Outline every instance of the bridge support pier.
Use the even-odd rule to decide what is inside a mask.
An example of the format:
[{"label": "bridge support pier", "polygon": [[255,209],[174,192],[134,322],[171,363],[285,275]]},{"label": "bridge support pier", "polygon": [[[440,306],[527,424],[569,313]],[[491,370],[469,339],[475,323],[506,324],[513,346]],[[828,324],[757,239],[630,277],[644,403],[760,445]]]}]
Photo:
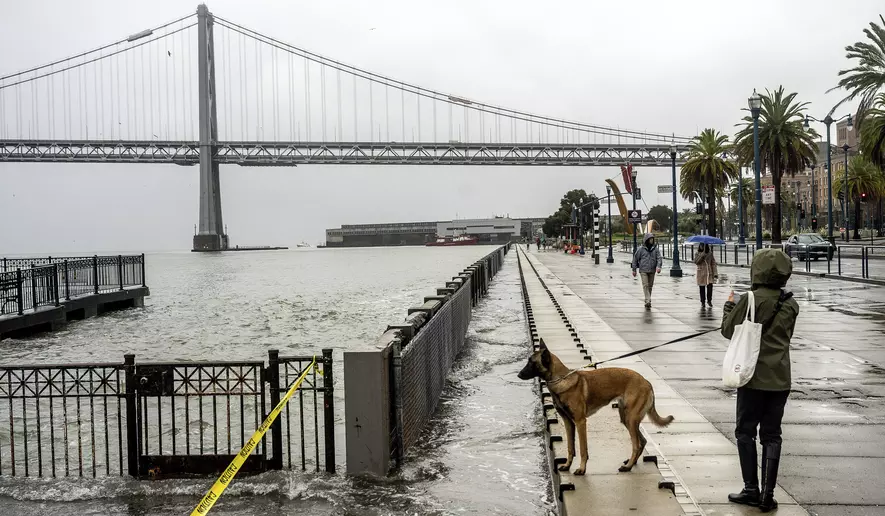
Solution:
[{"label": "bridge support pier", "polygon": [[198,28],[199,143],[200,147],[200,180],[199,229],[193,240],[193,251],[207,252],[226,250],[229,246],[228,237],[225,233],[222,216],[219,165],[215,159],[215,149],[218,139],[214,55],[213,20],[205,4],[200,4],[197,10]]}]

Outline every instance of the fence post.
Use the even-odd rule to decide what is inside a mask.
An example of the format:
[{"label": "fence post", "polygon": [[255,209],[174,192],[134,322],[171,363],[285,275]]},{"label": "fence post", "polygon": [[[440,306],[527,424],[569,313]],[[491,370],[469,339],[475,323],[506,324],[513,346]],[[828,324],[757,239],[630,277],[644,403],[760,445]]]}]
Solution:
[{"label": "fence post", "polygon": [[36,283],[35,268],[33,262],[30,265],[30,283],[31,287],[32,303],[32,308],[36,311],[38,305]]},{"label": "fence post", "polygon": [[5,256],[3,259],[3,272],[6,272],[7,270],[7,259]]},{"label": "fence post", "polygon": [[141,267],[142,287],[146,287],[145,263],[145,255],[146,254],[142,253],[141,258]]},{"label": "fence post", "polygon": [[138,459],[139,455],[137,408],[136,383],[135,358],[135,354],[124,354],[125,387],[126,422],[127,444],[127,454],[128,474],[136,479],[139,475]]},{"label": "fence post", "polygon": [[841,265],[841,246],[837,246],[837,271],[839,276],[843,275],[842,274]]},{"label": "fence post", "polygon": [[95,295],[99,293],[98,268],[97,254],[93,258],[93,273],[94,291]]},{"label": "fence post", "polygon": [[336,469],[335,461],[336,457],[334,417],[334,391],[333,364],[332,349],[326,348],[322,350],[323,358],[323,378],[324,400],[324,420],[325,442],[325,453],[326,471],[330,473],[335,473]]},{"label": "fence post", "polygon": [[18,315],[23,315],[23,309],[24,311],[23,302],[23,281],[20,267],[18,268],[16,270],[16,276],[17,292],[16,292],[18,308]]},{"label": "fence post", "polygon": [[53,264],[53,276],[55,299],[55,305],[56,307],[60,306],[60,295],[59,291],[58,270],[58,264]]},{"label": "fence post", "polygon": [[67,258],[63,263],[64,271],[65,293],[65,299],[69,301],[71,299],[70,296],[69,272],[68,263]]},{"label": "fence post", "polygon": [[404,454],[404,446],[402,390],[402,367],[401,344],[398,338],[393,340],[392,347],[393,390],[392,394],[394,410],[394,447],[392,454],[397,468],[401,467]]},{"label": "fence post", "polygon": [[119,290],[124,290],[123,266],[122,259],[122,255],[118,255],[117,259],[119,286]]},{"label": "fence post", "polygon": [[[275,407],[280,401],[280,391],[279,380],[280,376],[279,367],[279,350],[268,350],[268,367],[266,377],[267,382],[270,384],[270,406]],[[272,438],[271,449],[272,455],[268,463],[269,469],[281,470],[283,466],[282,418],[277,418],[272,424],[270,429]]]}]

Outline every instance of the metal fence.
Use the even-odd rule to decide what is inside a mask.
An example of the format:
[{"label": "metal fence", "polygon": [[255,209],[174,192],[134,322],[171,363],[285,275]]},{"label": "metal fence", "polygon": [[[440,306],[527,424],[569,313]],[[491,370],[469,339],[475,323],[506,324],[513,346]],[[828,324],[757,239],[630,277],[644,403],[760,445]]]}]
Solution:
[{"label": "metal fence", "polygon": [[[222,471],[251,436],[275,403],[311,362],[312,357],[283,357],[271,350],[267,368],[263,362],[204,362],[136,363],[134,355],[126,355],[122,363],[68,365],[0,366],[0,475],[47,477],[102,477],[122,475],[137,477],[161,477],[188,474],[209,474]],[[246,471],[293,468],[335,471],[331,350],[325,350],[318,360],[325,372],[318,383],[316,371],[309,376],[242,469]]]},{"label": "metal fence", "polygon": [[62,301],[86,295],[111,292],[135,286],[145,286],[145,260],[143,255],[96,256],[84,258],[64,258],[2,259],[2,268],[4,272],[0,272],[0,315],[13,314],[23,315],[26,310],[36,310],[44,306],[58,306]]},{"label": "metal fence", "polygon": [[345,353],[346,412],[347,468],[349,473],[370,473],[386,476],[392,464],[400,465],[409,448],[414,445],[434,412],[446,383],[446,376],[464,344],[473,306],[487,294],[490,282],[499,271],[510,244],[495,250],[454,277],[433,295],[425,297],[423,304],[409,309],[408,316],[402,323],[390,325],[372,350]]},{"label": "metal fence", "polygon": [[[885,279],[885,246],[880,246],[845,244],[834,247],[828,253],[812,245],[783,243],[778,245],[766,244],[765,247],[774,247],[783,249],[787,254],[798,260],[800,266],[793,269],[813,274],[830,275],[849,278],[874,279]],[[742,245],[734,243],[713,246],[715,256],[720,264],[750,266],[756,245],[750,243]],[[680,260],[693,261],[696,251],[692,244],[680,244]],[[672,243],[661,243],[659,245],[665,258],[672,258]],[[621,242],[621,251],[628,252],[632,250],[632,243]]]}]

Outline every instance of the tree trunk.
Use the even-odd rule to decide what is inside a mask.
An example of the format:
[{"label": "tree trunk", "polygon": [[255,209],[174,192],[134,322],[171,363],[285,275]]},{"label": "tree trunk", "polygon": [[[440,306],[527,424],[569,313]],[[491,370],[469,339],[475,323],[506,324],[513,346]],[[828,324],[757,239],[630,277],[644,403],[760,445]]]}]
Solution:
[{"label": "tree trunk", "polygon": [[709,178],[709,189],[708,196],[710,208],[708,217],[711,236],[717,236],[716,212],[715,193],[715,184],[713,175],[711,174]]},{"label": "tree trunk", "polygon": [[774,215],[772,221],[772,244],[780,244],[782,239],[781,228],[782,224],[781,193],[781,176],[780,163],[776,162],[776,165],[772,169],[772,181],[774,188],[775,202],[773,206],[774,210]]}]

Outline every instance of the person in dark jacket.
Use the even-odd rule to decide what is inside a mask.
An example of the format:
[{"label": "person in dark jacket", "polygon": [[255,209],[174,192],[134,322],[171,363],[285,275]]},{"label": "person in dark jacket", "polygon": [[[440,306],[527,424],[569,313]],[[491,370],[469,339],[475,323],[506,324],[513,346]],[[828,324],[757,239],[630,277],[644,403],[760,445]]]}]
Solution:
[{"label": "person in dark jacket", "polygon": [[[786,254],[776,249],[761,249],[754,254],[751,269],[752,290],[755,298],[755,322],[763,324],[759,356],[753,376],[745,386],[737,389],[736,426],[735,432],[744,486],[742,492],[728,495],[729,502],[757,506],[765,513],[778,507],[773,495],[776,484],[782,443],[781,426],[785,406],[791,387],[790,343],[799,311],[798,303],[783,289],[792,273],[792,262]],[[736,326],[742,324],[747,312],[747,296],[742,296],[735,306],[733,292],[724,306],[721,334],[730,340]],[[757,472],[756,437],[758,428],[762,449],[762,476],[761,493]]]},{"label": "person in dark jacket", "polygon": [[645,307],[650,309],[651,305],[651,296],[655,278],[655,274],[661,272],[662,262],[662,255],[655,242],[653,233],[646,233],[643,240],[643,245],[637,249],[632,262],[632,274],[635,278],[638,269],[640,274],[644,293]]},{"label": "person in dark jacket", "polygon": [[701,243],[697,254],[693,260],[697,267],[696,276],[696,280],[700,293],[700,301],[703,308],[707,302],[712,309],[713,282],[718,275],[717,265],[712,248],[709,244]]}]

